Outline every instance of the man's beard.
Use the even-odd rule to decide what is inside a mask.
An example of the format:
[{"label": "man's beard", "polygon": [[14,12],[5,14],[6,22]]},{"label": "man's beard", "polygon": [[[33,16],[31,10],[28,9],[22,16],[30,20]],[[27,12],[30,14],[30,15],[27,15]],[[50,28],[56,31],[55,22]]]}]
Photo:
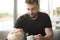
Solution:
[{"label": "man's beard", "polygon": [[29,18],[34,18],[38,15],[36,13],[35,15],[33,14],[28,15],[31,17]]}]

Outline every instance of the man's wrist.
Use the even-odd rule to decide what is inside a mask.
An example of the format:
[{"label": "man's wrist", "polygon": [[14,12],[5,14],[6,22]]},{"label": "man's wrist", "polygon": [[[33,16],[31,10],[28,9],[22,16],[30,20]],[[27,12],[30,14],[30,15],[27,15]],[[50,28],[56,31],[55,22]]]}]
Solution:
[{"label": "man's wrist", "polygon": [[43,40],[47,40],[47,37],[43,37]]}]

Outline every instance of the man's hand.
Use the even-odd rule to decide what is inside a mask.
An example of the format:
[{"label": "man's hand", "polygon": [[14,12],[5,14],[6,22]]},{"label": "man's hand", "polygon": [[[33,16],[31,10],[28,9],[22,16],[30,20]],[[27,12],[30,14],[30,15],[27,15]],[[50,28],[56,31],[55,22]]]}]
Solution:
[{"label": "man's hand", "polygon": [[36,35],[34,35],[34,40],[43,40],[43,36],[40,34]]},{"label": "man's hand", "polygon": [[20,39],[24,32],[23,33],[23,29],[17,29],[15,28],[8,34],[7,39],[10,40],[20,40]]}]

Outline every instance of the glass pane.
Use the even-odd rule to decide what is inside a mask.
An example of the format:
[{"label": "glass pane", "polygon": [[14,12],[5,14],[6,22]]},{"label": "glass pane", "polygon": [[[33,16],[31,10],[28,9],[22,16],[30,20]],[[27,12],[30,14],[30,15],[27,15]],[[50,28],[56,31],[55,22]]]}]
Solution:
[{"label": "glass pane", "polygon": [[53,13],[51,17],[52,21],[52,25],[54,26],[54,29],[57,29],[55,28],[60,29],[60,0],[52,0],[53,4],[52,2],[53,6],[53,10],[52,8]]},{"label": "glass pane", "polygon": [[53,0],[53,15],[57,16],[60,15],[60,0]]},{"label": "glass pane", "polygon": [[26,13],[25,1],[26,0],[17,0],[17,7],[18,17]]},{"label": "glass pane", "polygon": [[47,13],[48,13],[48,0],[40,0],[40,11]]},{"label": "glass pane", "polygon": [[3,31],[7,30],[11,30],[11,29],[13,26],[14,21],[13,20],[13,10],[14,4],[14,0],[0,0],[0,30],[5,30]]}]

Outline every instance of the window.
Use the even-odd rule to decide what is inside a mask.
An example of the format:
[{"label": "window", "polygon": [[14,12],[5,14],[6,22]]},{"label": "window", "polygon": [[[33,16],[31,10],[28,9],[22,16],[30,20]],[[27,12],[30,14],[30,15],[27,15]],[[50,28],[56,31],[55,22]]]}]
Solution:
[{"label": "window", "polygon": [[17,0],[17,9],[18,17],[26,13],[25,1],[26,0]]},{"label": "window", "polygon": [[50,1],[49,7],[50,5],[50,15],[52,22],[53,29],[57,29],[58,28],[59,30],[60,24],[60,0],[50,0],[49,3]]},{"label": "window", "polygon": [[49,15],[48,10],[48,0],[40,0],[40,11],[43,12],[48,13]]},{"label": "window", "polygon": [[13,13],[14,9],[13,11],[14,7],[14,0],[0,0],[0,31],[3,30],[1,31],[11,30],[11,27],[12,29],[14,22],[13,20],[14,16],[13,18]]}]

